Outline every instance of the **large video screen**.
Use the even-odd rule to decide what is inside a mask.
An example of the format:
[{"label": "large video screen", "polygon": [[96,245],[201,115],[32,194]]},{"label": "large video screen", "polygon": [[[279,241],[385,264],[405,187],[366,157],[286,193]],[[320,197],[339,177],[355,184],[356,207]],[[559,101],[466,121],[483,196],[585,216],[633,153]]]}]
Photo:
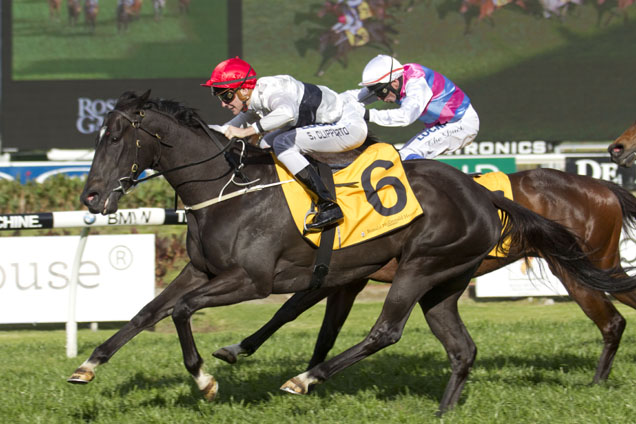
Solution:
[{"label": "large video screen", "polygon": [[[238,55],[251,63],[259,75],[291,74],[302,81],[326,85],[338,91],[356,88],[365,64],[379,53],[390,53],[403,63],[419,63],[447,76],[469,96],[481,120],[480,141],[536,140],[585,142],[613,140],[636,119],[636,4],[632,1],[598,0],[266,0],[81,0],[77,18],[68,10],[75,0],[16,0],[2,2],[2,149],[90,148],[102,118],[123,91],[152,89],[154,96],[178,100],[198,109],[208,122],[223,122],[230,118],[208,91],[199,86],[219,61]],[[406,128],[381,128],[371,124],[371,131],[387,142],[405,142],[421,128],[418,123]],[[95,2],[98,7],[94,27],[89,9]],[[378,102],[371,107],[395,107]]]},{"label": "large video screen", "polygon": [[[478,140],[606,141],[614,139],[636,119],[636,6],[633,1],[598,0],[400,0],[332,1],[332,6],[323,0],[292,1],[282,0],[243,0],[243,54],[260,75],[289,73],[304,81],[326,85],[338,91],[356,88],[365,64],[379,53],[392,52],[401,63],[419,63],[443,74],[462,88],[471,99],[480,117],[481,127]],[[421,127],[416,124],[410,129],[372,127],[372,131],[391,142],[405,142]],[[356,12],[364,31],[354,37],[341,29],[352,21],[343,6],[359,4]],[[371,107],[385,107],[379,101]]]},{"label": "large video screen", "polygon": [[231,55],[241,54],[241,3],[232,0],[15,0],[2,2],[3,87],[2,98],[2,149],[7,150],[45,150],[51,148],[92,148],[94,140],[94,133],[120,94],[127,90],[142,92],[151,88],[153,96],[178,100],[198,109],[203,117],[211,122],[228,119],[210,92],[199,85],[208,78],[214,66]]}]

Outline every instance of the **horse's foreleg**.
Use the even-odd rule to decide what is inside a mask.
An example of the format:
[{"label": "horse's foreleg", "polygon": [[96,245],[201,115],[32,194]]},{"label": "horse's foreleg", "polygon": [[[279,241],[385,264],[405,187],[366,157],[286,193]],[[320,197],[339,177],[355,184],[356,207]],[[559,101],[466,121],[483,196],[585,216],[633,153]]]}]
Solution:
[{"label": "horse's foreleg", "polygon": [[183,355],[185,367],[193,377],[197,385],[202,392],[206,400],[211,401],[215,398],[218,391],[218,384],[212,375],[208,374],[203,367],[203,361],[197,349],[193,336],[190,319],[195,312],[203,308],[233,304],[248,300],[263,298],[271,293],[271,288],[264,287],[252,281],[242,268],[237,268],[215,278],[204,286],[187,294],[178,300],[173,309],[172,316],[179,338]]},{"label": "horse's foreleg", "polygon": [[333,348],[336,339],[351,310],[355,299],[360,292],[366,285],[369,280],[362,280],[349,284],[332,293],[327,299],[327,304],[322,324],[314,350],[314,352],[307,369],[311,369],[318,364],[324,361],[329,351]]},{"label": "horse's foreleg", "polygon": [[332,59],[332,57],[328,56],[323,56],[318,68],[318,69],[315,75],[319,77],[323,76],[330,63],[329,63]]},{"label": "horse's foreleg", "polygon": [[332,287],[315,290],[309,290],[296,293],[282,305],[282,306],[268,322],[253,334],[244,339],[239,343],[224,347],[214,352],[213,356],[226,362],[233,364],[237,361],[239,355],[248,356],[252,354],[283,325],[294,320],[302,313],[338,289]]},{"label": "horse's foreleg", "polygon": [[144,307],[126,324],[114,335],[95,349],[91,355],[72,375],[67,381],[71,383],[89,383],[95,376],[95,368],[106,362],[124,345],[143,330],[151,327],[170,314],[176,301],[186,293],[195,289],[208,282],[208,277],[203,278],[189,263],[170,285]]}]

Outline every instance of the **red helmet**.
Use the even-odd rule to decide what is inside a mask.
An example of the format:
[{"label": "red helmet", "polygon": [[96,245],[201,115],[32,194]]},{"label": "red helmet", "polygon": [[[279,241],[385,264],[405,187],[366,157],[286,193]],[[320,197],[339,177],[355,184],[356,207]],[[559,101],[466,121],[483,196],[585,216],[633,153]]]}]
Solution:
[{"label": "red helmet", "polygon": [[217,65],[213,71],[209,80],[201,86],[209,86],[217,88],[239,88],[253,89],[256,83],[256,73],[249,63],[245,62],[237,56],[237,57],[225,60]]}]

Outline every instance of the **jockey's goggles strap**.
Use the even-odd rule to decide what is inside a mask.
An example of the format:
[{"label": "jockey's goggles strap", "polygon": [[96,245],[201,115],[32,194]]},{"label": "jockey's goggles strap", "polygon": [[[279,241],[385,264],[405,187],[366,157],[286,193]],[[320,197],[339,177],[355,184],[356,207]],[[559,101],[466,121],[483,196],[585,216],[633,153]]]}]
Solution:
[{"label": "jockey's goggles strap", "polygon": [[244,78],[243,78],[227,81],[221,81],[212,83],[212,87],[217,86],[236,83],[236,82],[240,82],[239,87],[238,85],[237,89],[241,87],[247,80],[255,79],[257,78],[256,74],[255,76],[249,76],[249,74],[252,69],[251,64]]}]

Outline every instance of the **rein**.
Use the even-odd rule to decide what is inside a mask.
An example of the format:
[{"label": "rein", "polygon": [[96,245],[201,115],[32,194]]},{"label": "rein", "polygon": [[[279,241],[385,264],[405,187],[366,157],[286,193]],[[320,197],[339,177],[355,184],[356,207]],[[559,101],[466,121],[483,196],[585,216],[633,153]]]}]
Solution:
[{"label": "rein", "polygon": [[[139,168],[138,161],[139,151],[141,148],[141,143],[136,131],[142,130],[156,139],[159,143],[169,147],[174,147],[161,139],[161,136],[155,132],[154,133],[142,125],[142,121],[145,116],[145,110],[138,111],[139,119],[135,119],[126,113],[116,109],[112,111],[129,121],[134,129],[136,144],[135,158],[131,167],[131,175],[119,179],[119,186],[112,190],[115,192],[120,192],[123,194],[129,194],[135,186],[140,183],[172,172],[193,166],[199,165],[214,159],[224,153],[235,175],[241,177],[244,183],[251,183],[240,171],[243,166],[243,163],[237,164],[228,158],[227,151],[235,141],[229,140],[227,144],[223,145],[200,119],[195,118],[206,134],[214,143],[219,148],[219,152],[209,157],[199,161],[182,165],[163,171],[157,172],[149,176],[136,180],[135,175]],[[150,167],[156,166],[161,158],[161,148],[159,148],[159,153],[157,158]],[[123,187],[125,182],[128,186],[128,188]]]}]

